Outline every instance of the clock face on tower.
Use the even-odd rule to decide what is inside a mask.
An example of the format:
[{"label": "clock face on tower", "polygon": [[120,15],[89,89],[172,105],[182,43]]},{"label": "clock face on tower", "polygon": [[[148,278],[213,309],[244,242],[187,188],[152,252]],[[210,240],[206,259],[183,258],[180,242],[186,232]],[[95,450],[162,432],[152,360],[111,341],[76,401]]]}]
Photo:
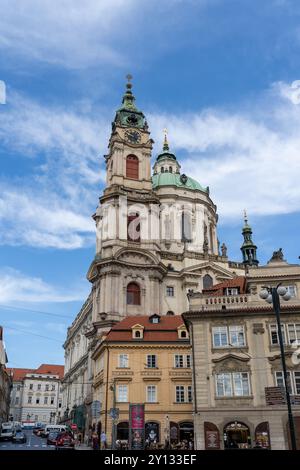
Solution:
[{"label": "clock face on tower", "polygon": [[125,133],[125,137],[127,141],[133,144],[136,144],[140,142],[141,140],[141,135],[138,131],[134,130],[132,131],[126,131]]}]

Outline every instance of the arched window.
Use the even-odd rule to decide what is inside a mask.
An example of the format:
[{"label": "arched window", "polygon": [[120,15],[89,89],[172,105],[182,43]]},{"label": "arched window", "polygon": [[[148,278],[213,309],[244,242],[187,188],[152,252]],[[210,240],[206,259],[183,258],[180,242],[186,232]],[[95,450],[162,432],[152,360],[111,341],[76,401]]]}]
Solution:
[{"label": "arched window", "polygon": [[172,173],[172,166],[169,167],[169,172]]},{"label": "arched window", "polygon": [[141,338],[141,333],[138,329],[138,331],[135,331],[135,338]]},{"label": "arched window", "polygon": [[141,237],[140,236],[140,218],[138,213],[134,213],[136,214],[132,214],[128,215],[127,220],[127,238],[129,241],[140,242]]},{"label": "arched window", "polygon": [[161,167],[161,173],[164,173],[164,167]]},{"label": "arched window", "polygon": [[183,331],[180,332],[180,337],[182,338],[186,338],[187,336],[187,332],[183,330]]},{"label": "arched window", "polygon": [[206,274],[203,278],[203,289],[207,289],[213,286],[213,281],[212,277],[208,274]]},{"label": "arched window", "polygon": [[126,177],[132,179],[138,180],[139,178],[139,162],[138,158],[134,155],[128,155],[126,159]]},{"label": "arched window", "polygon": [[127,304],[130,305],[140,305],[140,289],[139,285],[134,282],[132,282],[127,285]]},{"label": "arched window", "polygon": [[173,316],[174,314],[174,312],[169,310],[170,311],[167,311],[166,315],[169,316]]}]

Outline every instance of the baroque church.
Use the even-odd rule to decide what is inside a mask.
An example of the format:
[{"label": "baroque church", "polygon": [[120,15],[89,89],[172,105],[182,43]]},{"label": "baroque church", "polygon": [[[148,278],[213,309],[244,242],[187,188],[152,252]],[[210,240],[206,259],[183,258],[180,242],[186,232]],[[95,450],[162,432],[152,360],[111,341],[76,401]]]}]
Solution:
[{"label": "baroque church", "polygon": [[106,166],[106,185],[93,218],[96,225],[96,253],[86,275],[92,286],[90,294],[68,331],[65,343],[64,411],[67,416],[72,404],[76,404],[78,413],[82,413],[79,404],[89,407],[92,401],[93,362],[92,356],[99,341],[114,325],[128,316],[179,315],[188,310],[188,295],[194,291],[198,291],[245,274],[248,265],[257,266],[256,248],[251,239],[252,231],[246,220],[243,230],[244,243],[241,248],[243,256],[242,263],[228,260],[226,244],[220,245],[217,235],[218,210],[210,197],[209,189],[182,172],[177,156],[170,149],[166,133],[161,152],[156,157],[151,172],[151,163],[153,143],[145,116],[137,107],[132,90],[131,77],[127,75],[128,81],[120,108],[116,112],[108,145],[108,152],[105,156]]},{"label": "baroque church", "polygon": [[121,107],[117,110],[113,123],[106,159],[106,185],[94,217],[97,236],[96,255],[88,271],[88,280],[92,283],[93,299],[93,322],[97,322],[97,327],[110,327],[113,323],[131,315],[167,315],[180,314],[188,308],[187,294],[191,290],[200,291],[215,284],[245,273],[245,266],[251,258],[256,263],[256,248],[251,241],[251,229],[246,222],[244,229],[243,262],[231,262],[227,256],[227,249],[224,243],[220,246],[217,236],[218,209],[211,199],[209,189],[181,171],[181,166],[175,154],[171,151],[165,134],[162,152],[157,155],[151,173],[151,160],[153,143],[145,116],[136,106],[129,77]]}]

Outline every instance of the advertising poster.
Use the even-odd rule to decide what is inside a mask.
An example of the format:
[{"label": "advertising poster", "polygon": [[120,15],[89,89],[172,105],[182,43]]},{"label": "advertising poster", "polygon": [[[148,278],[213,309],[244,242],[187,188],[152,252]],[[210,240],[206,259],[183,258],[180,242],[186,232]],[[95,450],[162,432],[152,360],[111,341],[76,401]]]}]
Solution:
[{"label": "advertising poster", "polygon": [[144,450],[144,429],[145,425],[144,414],[144,404],[130,404],[129,407],[129,449],[134,450]]}]

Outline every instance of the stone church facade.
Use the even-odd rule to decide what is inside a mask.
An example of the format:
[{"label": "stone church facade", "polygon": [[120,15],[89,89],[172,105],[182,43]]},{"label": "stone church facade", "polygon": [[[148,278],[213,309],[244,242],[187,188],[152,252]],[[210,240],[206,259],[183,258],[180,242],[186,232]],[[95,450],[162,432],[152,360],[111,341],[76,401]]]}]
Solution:
[{"label": "stone church facade", "polygon": [[[217,235],[218,210],[210,197],[209,187],[204,187],[181,171],[181,166],[175,154],[171,152],[165,132],[163,148],[160,154],[156,156],[152,173],[151,164],[153,142],[145,116],[136,106],[129,79],[121,106],[117,111],[113,122],[106,159],[106,184],[93,217],[96,225],[96,254],[88,270],[87,277],[91,284],[91,293],[80,316],[84,321],[76,319],[69,329],[66,341],[64,345],[67,361],[64,408],[66,416],[71,413],[72,398],[76,393],[72,388],[82,375],[82,364],[91,364],[91,357],[100,339],[113,326],[127,316],[146,315],[178,315],[188,309],[188,294],[244,274],[246,266],[242,263],[229,261],[225,244],[220,245]],[[73,352],[78,344],[86,344],[86,349],[80,354]],[[91,397],[86,404],[84,398],[79,404],[77,392],[76,407],[91,404]],[[84,380],[91,383],[92,377],[89,373]],[[86,326],[83,318],[89,319]]]}]

